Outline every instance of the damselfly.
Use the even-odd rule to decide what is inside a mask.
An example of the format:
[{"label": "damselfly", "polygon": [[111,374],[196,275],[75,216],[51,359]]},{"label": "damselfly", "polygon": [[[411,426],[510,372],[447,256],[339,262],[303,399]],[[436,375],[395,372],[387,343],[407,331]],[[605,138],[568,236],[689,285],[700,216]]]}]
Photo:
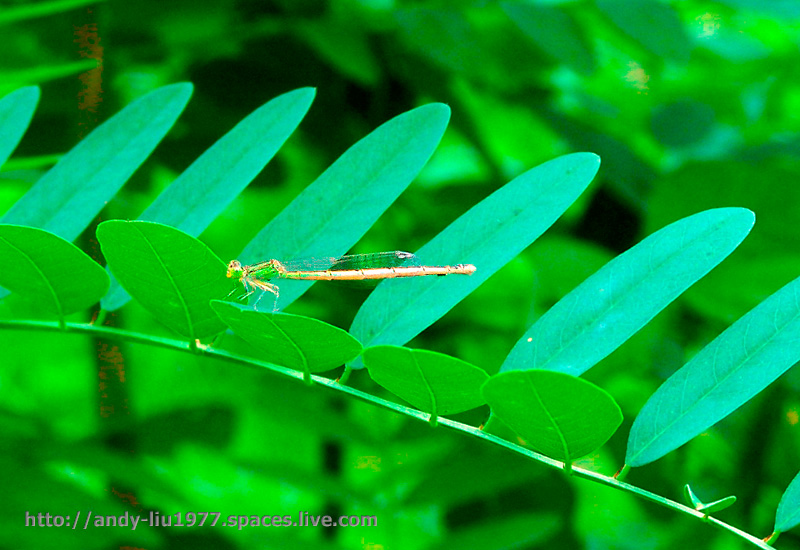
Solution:
[{"label": "damselfly", "polygon": [[319,280],[373,280],[434,275],[439,276],[454,274],[471,275],[477,268],[470,264],[461,264],[446,266],[421,266],[416,256],[408,252],[394,251],[385,252],[348,255],[336,258],[311,258],[283,261],[274,259],[250,265],[243,265],[236,259],[228,264],[227,277],[240,279],[246,291],[245,297],[250,295],[257,289],[263,291],[255,303],[254,309],[265,291],[274,294],[276,307],[280,289],[276,284],[268,282],[273,279]]}]

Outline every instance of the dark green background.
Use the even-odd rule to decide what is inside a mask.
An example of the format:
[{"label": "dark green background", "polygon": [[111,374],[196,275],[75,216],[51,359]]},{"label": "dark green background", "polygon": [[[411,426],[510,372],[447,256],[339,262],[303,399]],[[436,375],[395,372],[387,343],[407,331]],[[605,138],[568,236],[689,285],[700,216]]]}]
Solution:
[{"label": "dark green background", "polygon": [[[427,168],[360,242],[355,251],[415,250],[464,211],[518,174],[565,152],[592,151],[604,162],[591,188],[550,231],[410,345],[448,353],[494,373],[521,333],[553,303],[615,255],[672,221],[711,207],[744,206],[756,212],[757,224],[740,249],[587,376],[618,400],[626,417],[621,429],[586,466],[612,474],[621,464],[630,422],[660,383],[729,324],[800,273],[798,165],[800,110],[800,3],[743,0],[662,2],[526,2],[347,0],[108,1],[10,21],[13,8],[37,4],[6,1],[1,9],[0,95],[27,84],[41,84],[43,96],[29,132],[0,176],[0,213],[10,207],[50,165],[46,156],[66,152],[93,127],[153,88],[182,80],[195,83],[193,99],[169,135],[102,213],[101,219],[134,219],[172,179],[249,112],[281,93],[303,86],[317,87],[317,97],[307,117],[270,165],[201,237],[221,258],[232,259],[259,229],[353,143],[390,118],[426,102],[446,102],[453,111],[448,133]],[[0,420],[2,424],[0,548],[209,548],[535,548],[736,548],[739,541],[706,525],[598,485],[564,476],[470,438],[423,425],[373,406],[262,372],[149,347],[75,336],[3,331],[0,335]],[[779,497],[800,467],[798,376],[791,371],[741,410],[669,456],[631,473],[628,481],[679,501],[685,482],[706,502],[735,493],[740,501],[719,517],[759,537],[770,534]],[[92,529],[82,532],[23,527],[24,511],[80,511],[97,513],[215,511],[227,514],[377,514],[377,529],[254,528]],[[320,283],[288,309],[347,328],[365,294],[360,291]],[[84,108],[86,50],[75,40],[85,25],[96,25],[104,63],[96,113]],[[133,301],[114,316],[114,322],[133,331],[168,333]],[[10,296],[0,304],[2,317],[36,316],[36,310]],[[384,396],[363,370],[352,377],[352,385]],[[76,242],[90,254],[99,254],[91,229]],[[485,409],[458,417],[477,426],[486,418]],[[797,536],[787,532],[776,547],[800,548]]]}]

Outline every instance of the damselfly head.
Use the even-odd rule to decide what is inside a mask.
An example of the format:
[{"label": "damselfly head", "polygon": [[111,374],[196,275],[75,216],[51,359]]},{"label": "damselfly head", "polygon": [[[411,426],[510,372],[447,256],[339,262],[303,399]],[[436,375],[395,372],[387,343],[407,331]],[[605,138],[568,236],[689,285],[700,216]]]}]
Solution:
[{"label": "damselfly head", "polygon": [[241,263],[237,260],[233,260],[228,264],[227,275],[228,278],[234,278],[234,272],[239,272],[240,274],[243,270]]}]

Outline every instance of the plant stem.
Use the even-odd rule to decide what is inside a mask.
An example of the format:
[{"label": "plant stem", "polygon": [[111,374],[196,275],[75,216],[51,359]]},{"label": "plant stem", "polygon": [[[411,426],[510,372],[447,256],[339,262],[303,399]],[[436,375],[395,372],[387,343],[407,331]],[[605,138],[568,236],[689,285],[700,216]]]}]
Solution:
[{"label": "plant stem", "polygon": [[[204,345],[192,346],[187,341],[159,337],[115,328],[79,323],[65,323],[69,334],[85,334],[156,346],[190,353],[216,357],[223,360],[252,367],[261,368],[302,381],[306,376],[303,372]],[[635,495],[683,514],[693,516],[731,533],[764,550],[774,550],[765,541],[694,509],[607,475],[577,467],[571,466],[571,474],[575,477],[591,480]],[[441,417],[437,419],[439,425],[488,441],[555,469],[566,470],[565,463],[537,453],[475,427]],[[341,384],[335,380],[311,374],[309,379],[323,387],[344,393],[376,405],[427,423],[432,419],[430,414],[377,397],[357,389]],[[0,330],[22,330],[52,332],[63,332],[58,322],[25,320],[0,320]],[[770,540],[774,541],[777,536],[773,536]]]}]

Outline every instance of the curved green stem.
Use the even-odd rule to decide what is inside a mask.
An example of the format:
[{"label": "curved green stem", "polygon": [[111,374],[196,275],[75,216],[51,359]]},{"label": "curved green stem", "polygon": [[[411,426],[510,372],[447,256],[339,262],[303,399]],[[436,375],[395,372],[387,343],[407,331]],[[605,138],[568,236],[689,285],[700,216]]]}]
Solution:
[{"label": "curved green stem", "polygon": [[[201,344],[192,346],[187,341],[160,337],[109,327],[67,322],[64,327],[70,334],[85,334],[162,347],[190,353],[216,357],[225,361],[268,370],[300,381],[304,381],[304,373],[299,371]],[[764,550],[775,550],[767,542],[692,508],[610,476],[571,465],[570,471],[574,477],[586,479],[624,491],[673,510],[693,517],[727,531]],[[566,470],[565,463],[537,453],[475,427],[441,417],[437,424],[495,444],[555,469]],[[380,398],[325,377],[311,374],[311,379],[322,387],[347,394],[359,399],[427,423],[430,421],[430,414]],[[55,332],[62,332],[58,322],[25,320],[0,320],[0,330],[21,330]],[[774,534],[769,541],[773,541],[778,537]],[[624,468],[620,475],[627,473]]]}]

